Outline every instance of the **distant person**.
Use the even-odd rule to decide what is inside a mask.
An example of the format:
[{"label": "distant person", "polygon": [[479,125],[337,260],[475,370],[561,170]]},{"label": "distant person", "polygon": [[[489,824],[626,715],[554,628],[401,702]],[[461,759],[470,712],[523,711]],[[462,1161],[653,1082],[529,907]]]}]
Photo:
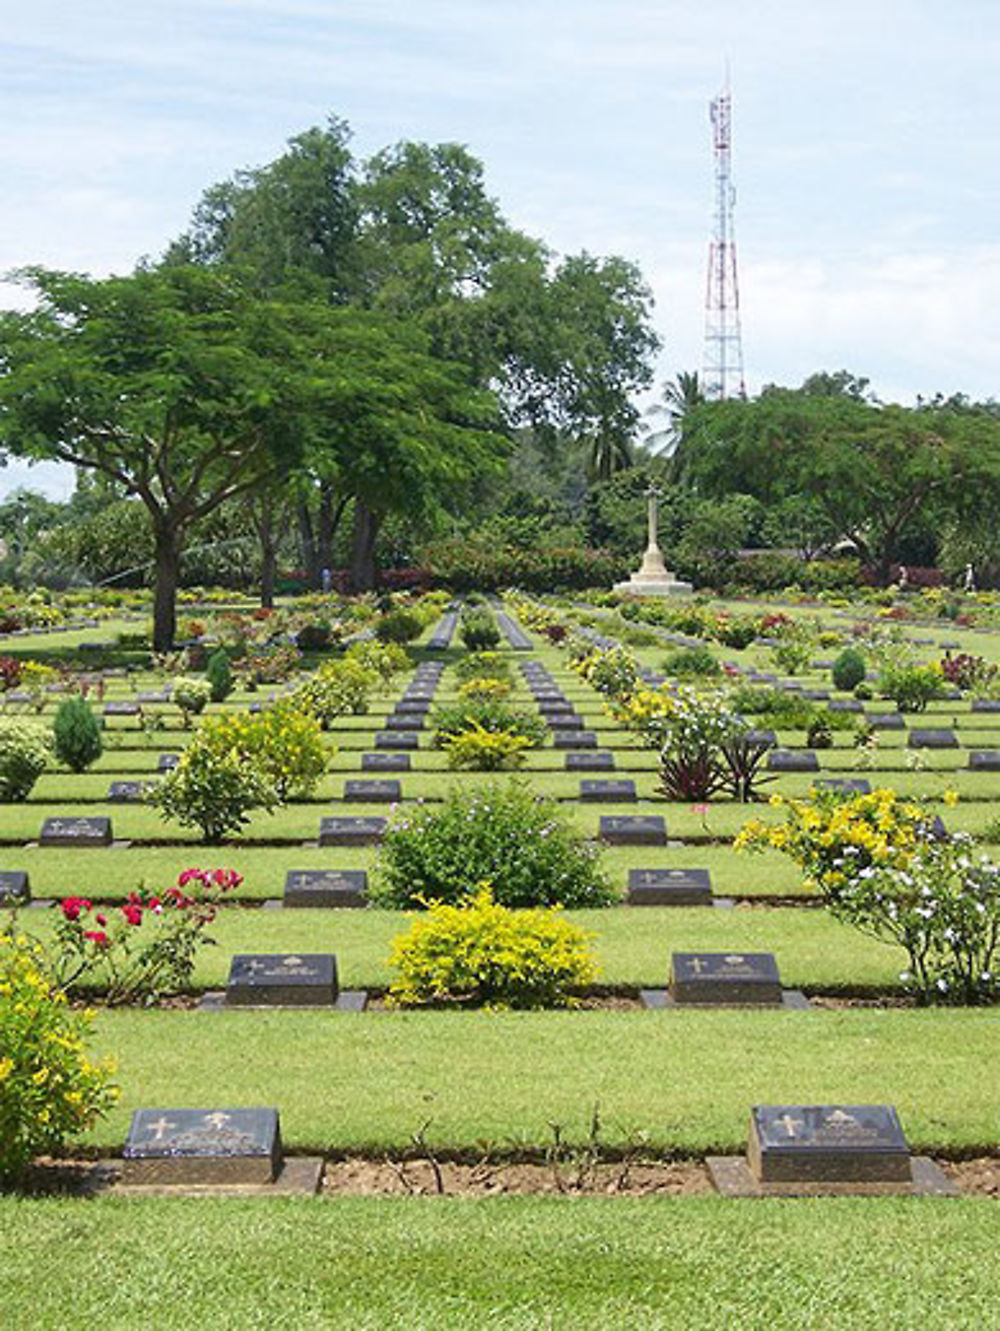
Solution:
[{"label": "distant person", "polygon": [[332,578],[331,571],[328,567],[324,567],[321,572],[321,584],[323,593],[329,593],[332,585]]},{"label": "distant person", "polygon": [[898,579],[898,587],[901,592],[908,589],[908,571],[906,565],[900,565]]},{"label": "distant person", "polygon": [[968,593],[972,593],[976,591],[976,587],[973,566],[968,562],[965,567],[963,579],[963,590]]}]

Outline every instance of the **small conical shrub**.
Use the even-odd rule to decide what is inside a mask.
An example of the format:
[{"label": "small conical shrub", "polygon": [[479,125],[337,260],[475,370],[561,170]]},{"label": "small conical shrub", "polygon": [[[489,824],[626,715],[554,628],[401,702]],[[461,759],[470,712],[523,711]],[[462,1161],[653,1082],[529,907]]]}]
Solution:
[{"label": "small conical shrub", "polygon": [[209,659],[206,669],[206,677],[211,687],[211,698],[213,702],[218,703],[224,701],[233,690],[233,679],[228,655],[224,648],[219,648]]},{"label": "small conical shrub", "polygon": [[57,710],[53,724],[54,746],[57,758],[75,773],[83,772],[101,756],[103,749],[100,720],[83,697],[77,696],[64,701]]},{"label": "small conical shrub", "polygon": [[832,677],[835,688],[847,692],[852,690],[863,681],[866,675],[866,666],[862,654],[854,648],[846,648],[835,660],[832,669]]}]

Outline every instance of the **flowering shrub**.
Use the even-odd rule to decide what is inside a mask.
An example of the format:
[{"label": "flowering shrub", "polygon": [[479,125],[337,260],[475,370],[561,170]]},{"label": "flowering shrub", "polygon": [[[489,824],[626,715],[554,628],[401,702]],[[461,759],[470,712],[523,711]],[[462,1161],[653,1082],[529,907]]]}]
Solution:
[{"label": "flowering shrub", "polygon": [[11,718],[0,718],[0,802],[20,802],[25,800],[47,764],[50,752],[49,738],[37,725],[27,721]]},{"label": "flowering shrub", "polygon": [[796,675],[808,666],[817,641],[816,630],[812,624],[802,620],[785,620],[771,627],[770,633],[774,640],[771,653],[777,666],[791,675]]},{"label": "flowering shrub", "polygon": [[490,882],[496,901],[512,907],[561,904],[566,907],[603,906],[615,898],[599,868],[596,847],[576,835],[553,801],[537,801],[530,789],[512,779],[505,785],[496,784],[472,791],[451,790],[442,805],[400,809],[391,821],[378,856],[376,880],[371,899],[377,905],[395,908],[418,906],[433,900],[456,902],[473,896],[483,882]]},{"label": "flowering shrub", "polygon": [[599,972],[587,932],[548,909],[512,910],[496,902],[488,886],[481,886],[470,900],[459,905],[431,902],[427,914],[414,920],[408,932],[394,939],[389,963],[399,971],[400,977],[389,990],[389,1002],[401,1006],[450,1002],[498,1008],[574,1007],[573,990],[593,982]]},{"label": "flowering shrub", "polygon": [[459,626],[459,637],[466,648],[472,652],[480,652],[494,649],[500,644],[500,633],[493,616],[485,607],[463,611]]},{"label": "flowering shrub", "polygon": [[511,684],[513,678],[510,664],[507,658],[499,652],[491,651],[471,652],[457,661],[455,671],[459,681],[466,682],[470,680],[493,679]]},{"label": "flowering shrub", "polygon": [[879,689],[883,696],[894,699],[900,712],[920,712],[925,710],[928,702],[940,695],[942,686],[942,674],[937,666],[900,663],[884,666],[879,678]]},{"label": "flowering shrub", "polygon": [[943,678],[949,683],[965,691],[970,691],[980,694],[986,693],[1000,674],[1000,669],[994,664],[988,662],[981,656],[963,653],[953,656],[948,652],[941,661],[939,667]]},{"label": "flowering shrub", "polygon": [[464,701],[480,702],[501,701],[508,697],[512,690],[512,686],[510,682],[500,679],[487,677],[470,679],[460,685],[458,691],[459,697]]},{"label": "flowering shrub", "polygon": [[103,750],[101,721],[94,713],[87,701],[81,695],[63,701],[57,709],[53,722],[53,744],[56,757],[75,773],[83,772],[101,756]]},{"label": "flowering shrub", "polygon": [[474,721],[466,728],[445,738],[446,755],[449,768],[488,771],[512,771],[522,766],[525,760],[525,751],[531,747],[531,741],[523,735],[504,730],[489,730]]},{"label": "flowering shrub", "polygon": [[591,648],[583,658],[576,658],[571,654],[570,663],[577,673],[607,698],[616,699],[626,697],[634,692],[639,678],[638,662],[632,653],[620,646],[607,649]]},{"label": "flowering shrub", "polygon": [[259,713],[244,712],[209,718],[198,730],[195,742],[200,746],[211,750],[219,760],[234,752],[273,788],[277,802],[284,803],[292,795],[308,797],[328,765],[319,722],[296,708],[290,700],[284,700]]},{"label": "flowering shrub", "polygon": [[493,732],[503,732],[521,737],[533,748],[543,743],[547,732],[544,721],[534,712],[512,707],[503,701],[469,700],[437,708],[432,718],[434,729],[433,744],[439,748],[446,748],[456,736],[476,727]]},{"label": "flowering shrub", "polygon": [[774,797],[771,802],[787,810],[783,825],[748,824],[737,839],[737,849],[772,847],[790,856],[819,888],[834,915],[874,937],[905,948],[909,967],[902,977],[923,1001],[983,1002],[992,999],[999,989],[995,970],[1000,939],[1000,867],[984,856],[975,858],[969,836],[943,833],[920,806],[900,801],[894,791],[877,790],[869,794],[846,798],[834,792],[817,792],[812,803]]},{"label": "flowering shrub", "polygon": [[206,679],[194,677],[181,677],[176,680],[171,696],[173,701],[181,710],[185,729],[190,727],[192,717],[201,713],[211,698],[211,685]]},{"label": "flowering shrub", "polygon": [[19,658],[8,656],[0,656],[0,692],[6,692],[17,688],[21,680],[22,664]]},{"label": "flowering shrub", "polygon": [[117,1099],[110,1063],[91,1063],[86,1050],[93,1014],[68,1007],[65,995],[52,988],[44,969],[41,949],[22,934],[0,930],[0,1181],[16,1183],[35,1154],[58,1154],[68,1139],[87,1130]]},{"label": "flowering shrub", "polygon": [[342,659],[326,662],[295,690],[292,696],[296,708],[316,718],[323,728],[327,728],[340,716],[348,714],[360,715],[367,711],[369,698],[379,679],[377,672],[357,659],[347,656]]},{"label": "flowering shrub", "polygon": [[42,663],[28,660],[22,663],[20,687],[30,695],[30,705],[37,714],[43,710],[47,699],[47,686],[59,681],[59,671],[52,667]]},{"label": "flowering shrub", "polygon": [[395,676],[410,667],[410,659],[404,647],[399,644],[391,642],[386,643],[373,639],[362,641],[351,646],[346,653],[346,659],[359,665],[365,670],[377,677],[383,688],[388,688]]},{"label": "flowering shrub", "polygon": [[84,989],[101,988],[108,1004],[151,1002],[165,992],[175,992],[189,985],[198,947],[213,943],[204,930],[214,920],[220,900],[241,885],[243,876],[230,869],[205,870],[192,868],[181,873],[175,886],[155,895],[140,885],[120,907],[95,907],[88,898],[67,897],[59,904],[54,946],[49,966],[57,987],[70,995]]},{"label": "flowering shrub", "polygon": [[272,644],[249,652],[241,663],[241,670],[247,687],[253,689],[262,684],[282,683],[290,678],[299,667],[301,656],[297,647],[290,644]]}]

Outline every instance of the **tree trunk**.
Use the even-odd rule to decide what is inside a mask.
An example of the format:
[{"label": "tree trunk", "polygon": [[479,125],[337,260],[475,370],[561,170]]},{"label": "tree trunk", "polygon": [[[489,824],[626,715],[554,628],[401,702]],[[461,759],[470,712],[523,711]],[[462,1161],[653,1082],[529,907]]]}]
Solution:
[{"label": "tree trunk", "polygon": [[269,532],[267,538],[261,540],[261,565],[260,598],[262,607],[270,609],[274,607],[277,566],[277,547],[272,533]]},{"label": "tree trunk", "polygon": [[318,560],[311,516],[307,499],[301,499],[296,506],[297,521],[303,566],[310,586],[319,587],[321,565]]},{"label": "tree trunk", "polygon": [[153,647],[155,652],[164,653],[173,650],[176,631],[176,596],[180,578],[180,558],[183,542],[181,529],[168,525],[155,527],[155,570]]},{"label": "tree trunk", "polygon": [[325,482],[321,485],[317,519],[316,538],[316,556],[318,568],[321,575],[323,568],[332,568],[333,556],[333,537],[335,528],[334,517],[334,492],[331,484]]},{"label": "tree trunk", "polygon": [[367,591],[375,588],[376,574],[374,557],[375,545],[382,519],[380,515],[372,512],[360,498],[355,498],[354,521],[350,569],[350,581],[351,589],[356,592]]}]

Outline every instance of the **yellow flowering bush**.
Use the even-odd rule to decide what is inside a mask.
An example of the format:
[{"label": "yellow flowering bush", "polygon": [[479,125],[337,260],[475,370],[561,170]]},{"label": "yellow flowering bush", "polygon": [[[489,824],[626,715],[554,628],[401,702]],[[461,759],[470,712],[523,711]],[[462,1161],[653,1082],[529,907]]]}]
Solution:
[{"label": "yellow flowering bush", "polygon": [[525,760],[525,751],[532,747],[532,740],[524,735],[504,730],[490,730],[472,720],[465,729],[445,736],[446,759],[450,768],[486,771],[505,771],[514,770],[522,766]]},{"label": "yellow flowering bush", "polygon": [[484,884],[468,902],[459,905],[431,902],[425,915],[414,920],[408,932],[394,939],[389,963],[400,973],[389,991],[389,1002],[399,1007],[448,1002],[505,1008],[574,1007],[573,991],[594,982],[599,970],[591,949],[591,934],[557,914],[555,908],[513,910],[495,902],[489,887]]},{"label": "yellow flowering bush", "polygon": [[461,699],[475,702],[484,701],[501,701],[507,698],[511,692],[511,684],[505,680],[479,677],[470,679],[459,686],[458,694]]},{"label": "yellow flowering bush", "polygon": [[325,771],[327,762],[319,720],[299,710],[288,700],[283,700],[258,713],[242,712],[226,716],[211,717],[198,729],[197,742],[210,746],[219,756],[235,750],[273,786],[278,801],[283,803],[292,796],[308,797]]},{"label": "yellow flowering bush", "polygon": [[62,992],[52,990],[43,970],[41,950],[23,936],[6,930],[0,933],[0,1182],[17,1182],[34,1155],[59,1153],[68,1139],[86,1130],[112,1105],[118,1093],[111,1080],[112,1068],[108,1062],[92,1063],[86,1049],[93,1014],[70,1008]]},{"label": "yellow flowering bush", "polygon": [[776,824],[753,820],[745,824],[735,841],[735,849],[755,851],[771,848],[789,856],[803,871],[808,881],[822,893],[828,902],[834,905],[851,878],[870,865],[906,868],[917,847],[932,834],[932,820],[922,805],[903,799],[892,789],[877,789],[871,792],[846,797],[832,790],[817,790],[811,799],[802,800],[773,795],[769,804],[785,811],[785,820]]}]

